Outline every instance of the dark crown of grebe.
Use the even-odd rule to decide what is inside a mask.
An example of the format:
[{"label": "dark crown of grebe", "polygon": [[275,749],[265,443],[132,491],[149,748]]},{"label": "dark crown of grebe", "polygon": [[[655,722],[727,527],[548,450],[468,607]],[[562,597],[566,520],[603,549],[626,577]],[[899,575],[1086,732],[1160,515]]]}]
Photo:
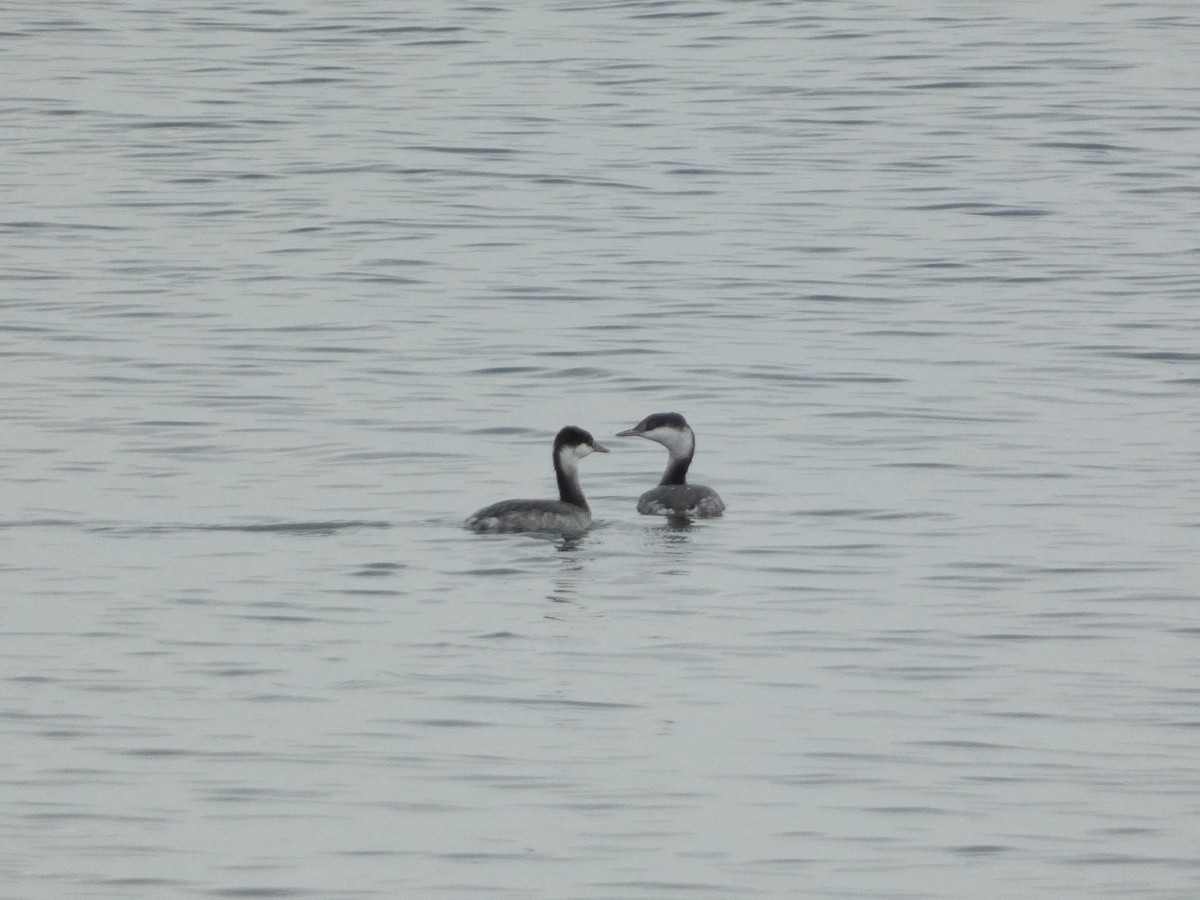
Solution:
[{"label": "dark crown of grebe", "polygon": [[575,426],[566,426],[561,429],[556,436],[554,443],[554,449],[555,455],[564,448],[586,446],[597,452],[608,452],[608,449],[597,444],[591,434],[582,428]]},{"label": "dark crown of grebe", "polygon": [[646,432],[661,428],[669,428],[679,430],[690,430],[690,427],[682,415],[672,412],[651,414],[638,423],[632,428],[625,431],[619,432],[617,436],[641,436]]}]

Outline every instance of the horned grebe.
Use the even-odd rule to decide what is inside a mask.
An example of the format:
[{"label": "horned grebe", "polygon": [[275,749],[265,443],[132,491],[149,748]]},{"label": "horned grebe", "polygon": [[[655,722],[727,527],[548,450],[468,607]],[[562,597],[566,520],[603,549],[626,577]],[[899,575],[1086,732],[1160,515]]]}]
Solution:
[{"label": "horned grebe", "polygon": [[669,451],[669,462],[659,485],[643,494],[638,500],[637,510],[644,514],[706,517],[721,516],[726,506],[714,489],[705,486],[686,483],[686,475],[694,454],[695,442],[694,433],[682,415],[675,413],[659,413],[648,416],[632,428],[618,433],[617,436],[639,436],[662,444]]},{"label": "horned grebe", "polygon": [[466,520],[465,526],[477,532],[537,532],[570,535],[583,533],[590,526],[592,518],[589,507],[580,486],[577,465],[579,460],[593,452],[609,452],[607,448],[597,444],[588,432],[575,426],[561,428],[555,439],[553,449],[553,461],[559,492],[559,500],[536,500],[516,499],[497,502],[481,509]]}]

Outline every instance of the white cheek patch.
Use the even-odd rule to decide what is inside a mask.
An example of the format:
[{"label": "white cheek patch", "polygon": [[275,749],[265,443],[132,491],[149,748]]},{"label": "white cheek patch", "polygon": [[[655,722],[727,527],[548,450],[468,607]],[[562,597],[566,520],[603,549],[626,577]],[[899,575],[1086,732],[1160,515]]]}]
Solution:
[{"label": "white cheek patch", "polygon": [[579,460],[593,452],[592,447],[581,443],[580,445],[568,446],[563,447],[560,451],[560,458],[564,464],[572,465]]},{"label": "white cheek patch", "polygon": [[643,436],[666,447],[673,456],[682,457],[689,455],[693,451],[694,441],[691,434],[672,427],[659,427],[654,429],[646,431]]}]

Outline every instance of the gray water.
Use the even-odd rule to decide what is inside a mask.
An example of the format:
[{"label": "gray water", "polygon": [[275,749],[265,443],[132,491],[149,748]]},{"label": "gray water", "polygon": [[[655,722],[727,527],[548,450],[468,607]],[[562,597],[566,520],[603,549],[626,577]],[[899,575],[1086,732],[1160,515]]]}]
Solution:
[{"label": "gray water", "polygon": [[[0,353],[3,357],[0,518],[0,890],[4,897],[1195,897],[1200,890],[1200,443],[1200,11],[1191,0],[1132,3],[506,3],[133,4],[6,4],[0,19]],[[461,520],[494,499],[553,494],[549,441],[571,422],[614,448],[581,464],[597,526],[579,542],[466,533]],[[638,516],[633,504],[666,463],[660,447],[611,435],[653,411],[682,411],[699,433],[693,477],[724,495],[726,518],[685,524]]]}]

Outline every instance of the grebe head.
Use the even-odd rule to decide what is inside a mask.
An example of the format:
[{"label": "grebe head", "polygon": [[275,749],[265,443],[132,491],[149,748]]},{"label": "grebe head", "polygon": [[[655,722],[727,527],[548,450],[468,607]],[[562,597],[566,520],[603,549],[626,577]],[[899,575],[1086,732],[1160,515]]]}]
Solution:
[{"label": "grebe head", "polygon": [[584,429],[574,426],[566,426],[560,430],[555,439],[554,446],[554,453],[555,457],[565,463],[574,463],[593,452],[609,453],[608,448],[596,443],[591,434]]},{"label": "grebe head", "polygon": [[632,428],[620,432],[615,436],[639,436],[661,444],[667,448],[672,457],[682,458],[690,456],[694,450],[694,434],[683,416],[677,413],[657,413],[646,417]]}]

